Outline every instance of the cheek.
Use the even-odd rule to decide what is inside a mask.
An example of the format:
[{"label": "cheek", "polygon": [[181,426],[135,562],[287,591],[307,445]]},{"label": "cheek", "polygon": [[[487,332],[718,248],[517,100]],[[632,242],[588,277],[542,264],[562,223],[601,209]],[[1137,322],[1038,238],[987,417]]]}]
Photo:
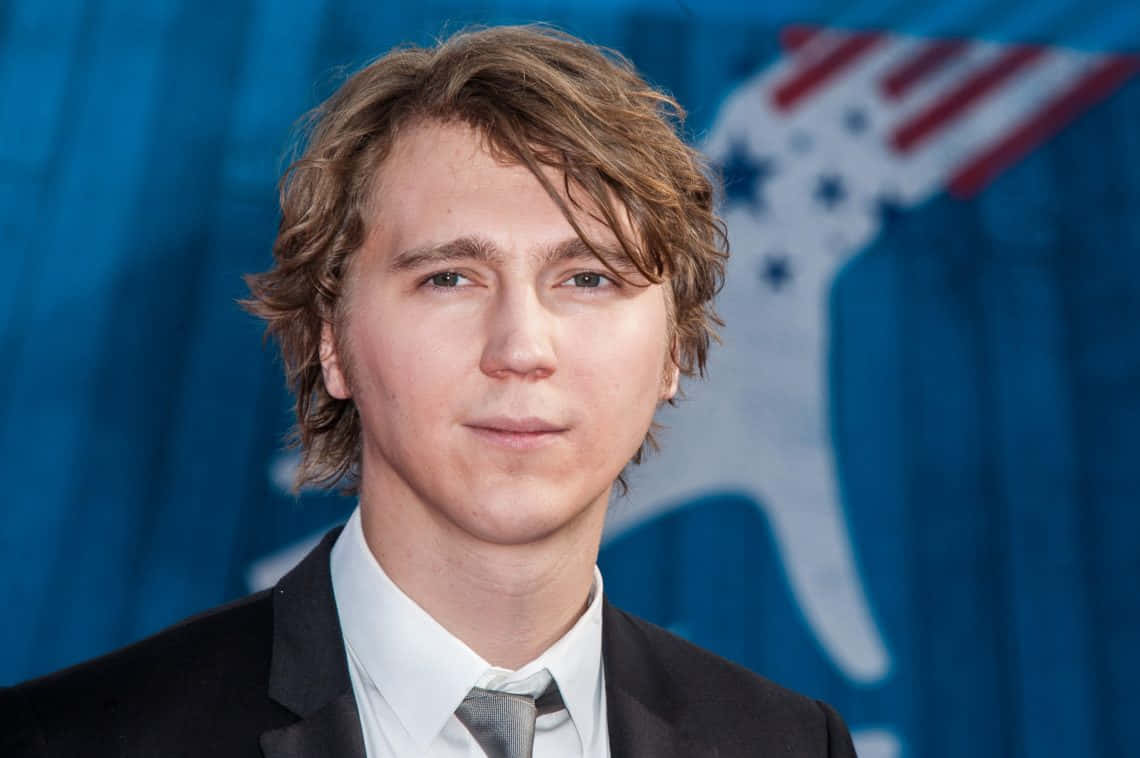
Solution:
[{"label": "cheek", "polygon": [[663,313],[660,320],[640,313],[621,319],[611,319],[588,333],[578,335],[573,344],[578,380],[590,384],[584,391],[590,404],[596,411],[607,414],[612,421],[622,419],[625,423],[613,423],[614,428],[622,437],[633,436],[639,441],[647,429],[659,401],[662,388],[662,376],[667,357],[665,324]]},{"label": "cheek", "polygon": [[375,419],[383,418],[408,426],[419,426],[426,420],[438,417],[446,412],[458,380],[462,373],[461,364],[464,359],[457,345],[445,343],[446,331],[424,329],[422,322],[402,319],[386,319],[379,316],[368,320],[362,318],[352,336],[352,377],[354,398],[363,415]]}]

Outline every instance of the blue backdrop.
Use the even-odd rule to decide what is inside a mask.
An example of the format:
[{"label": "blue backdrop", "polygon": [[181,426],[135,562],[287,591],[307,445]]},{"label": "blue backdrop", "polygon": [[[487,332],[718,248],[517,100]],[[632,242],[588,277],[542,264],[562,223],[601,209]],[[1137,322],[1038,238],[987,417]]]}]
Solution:
[{"label": "blue backdrop", "polygon": [[[808,279],[804,260],[759,248],[768,174],[808,148],[794,129],[772,165],[759,145],[789,114],[762,123],[745,96],[794,61],[792,23],[988,41],[997,47],[1033,41],[1087,55],[1140,51],[1140,8],[1132,0],[902,3],[881,0],[793,2],[443,2],[405,3],[239,0],[47,3],[14,0],[0,5],[0,557],[0,685],[43,673],[140,638],[190,613],[247,592],[265,559],[345,517],[352,502],[312,492],[295,499],[278,486],[290,463],[279,447],[291,409],[274,351],[260,343],[260,325],[240,311],[241,274],[266,268],[276,221],[274,186],[293,120],[333,90],[342,75],[400,41],[422,42],[469,23],[543,20],[622,51],[691,110],[691,134],[726,171],[726,208],[738,260],[747,261],[757,323]],[[863,756],[1124,756],[1140,694],[1140,306],[1140,77],[1122,77],[972,192],[947,192],[944,180],[905,200],[877,189],[875,232],[850,239],[822,285],[823,380],[818,404],[835,489],[829,525],[805,526],[780,492],[728,477],[634,502],[611,531],[601,559],[607,591],[617,602],[769,677],[834,703],[857,732]],[[666,439],[677,461],[753,447],[705,423],[703,437]],[[850,163],[852,146],[816,187],[815,199],[831,209],[872,171]],[[812,609],[830,583],[858,590],[851,627],[869,631],[858,639]],[[754,426],[764,426],[770,374],[758,369],[719,395],[753,391]],[[787,381],[784,356],[757,348],[745,363]],[[751,334],[726,342],[724,366],[739,366],[739,346],[770,344]],[[851,560],[828,564],[830,529],[838,529]],[[845,109],[851,133],[879,111]],[[814,473],[780,464],[792,486]]]}]

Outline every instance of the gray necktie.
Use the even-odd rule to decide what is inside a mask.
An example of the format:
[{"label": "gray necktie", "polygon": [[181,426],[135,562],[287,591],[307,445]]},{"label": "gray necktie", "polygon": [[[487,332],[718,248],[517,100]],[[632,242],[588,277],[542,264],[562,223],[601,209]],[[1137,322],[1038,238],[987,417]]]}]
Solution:
[{"label": "gray necktie", "polygon": [[483,689],[474,687],[454,713],[466,727],[489,758],[531,758],[535,733],[536,716],[556,712],[565,706],[555,683],[551,681],[546,690],[536,699],[530,696]]}]

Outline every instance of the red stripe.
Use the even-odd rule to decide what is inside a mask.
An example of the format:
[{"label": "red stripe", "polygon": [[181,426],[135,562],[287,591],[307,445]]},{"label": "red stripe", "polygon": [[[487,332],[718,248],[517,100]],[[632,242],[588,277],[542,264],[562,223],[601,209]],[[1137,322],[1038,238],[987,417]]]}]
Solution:
[{"label": "red stripe", "polygon": [[831,77],[868,51],[882,39],[882,35],[873,33],[863,33],[852,35],[825,54],[818,60],[812,62],[793,74],[789,80],[777,87],[772,96],[774,105],[782,110],[787,110],[823,84]]},{"label": "red stripe", "polygon": [[897,129],[891,137],[891,145],[900,152],[906,153],[917,147],[922,141],[947,124],[991,90],[1042,55],[1045,48],[1033,46],[1021,46],[1010,50]]},{"label": "red stripe", "polygon": [[884,92],[893,99],[898,99],[924,78],[940,69],[967,49],[968,43],[964,40],[942,40],[927,44],[915,55],[902,63],[887,74],[882,85]]},{"label": "red stripe", "polygon": [[815,26],[798,24],[785,27],[780,31],[780,41],[781,45],[786,52],[795,52],[801,48],[821,31],[821,27]]},{"label": "red stripe", "polygon": [[1054,134],[1083,111],[1109,95],[1129,78],[1140,71],[1140,56],[1113,58],[1086,74],[1066,92],[1049,103],[1014,131],[982,153],[954,175],[949,184],[950,193],[966,199],[977,193],[1001,172]]}]

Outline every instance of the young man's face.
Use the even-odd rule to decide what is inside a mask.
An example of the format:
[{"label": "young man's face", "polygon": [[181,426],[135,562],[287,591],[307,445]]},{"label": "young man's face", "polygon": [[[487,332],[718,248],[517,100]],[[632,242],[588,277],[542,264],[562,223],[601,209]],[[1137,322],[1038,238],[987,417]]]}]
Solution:
[{"label": "young man's face", "polygon": [[[677,390],[667,331],[666,291],[662,285],[632,286],[614,277],[585,248],[560,210],[526,168],[498,163],[468,126],[427,122],[402,134],[380,171],[367,239],[352,263],[339,356],[327,331],[323,353],[326,383],[334,396],[354,398],[363,427],[363,494],[378,508],[411,508],[437,524],[487,542],[512,545],[538,541],[590,514],[600,516],[615,478],[641,445],[657,406]],[[617,247],[612,231],[583,213],[578,219],[595,244]]]}]

